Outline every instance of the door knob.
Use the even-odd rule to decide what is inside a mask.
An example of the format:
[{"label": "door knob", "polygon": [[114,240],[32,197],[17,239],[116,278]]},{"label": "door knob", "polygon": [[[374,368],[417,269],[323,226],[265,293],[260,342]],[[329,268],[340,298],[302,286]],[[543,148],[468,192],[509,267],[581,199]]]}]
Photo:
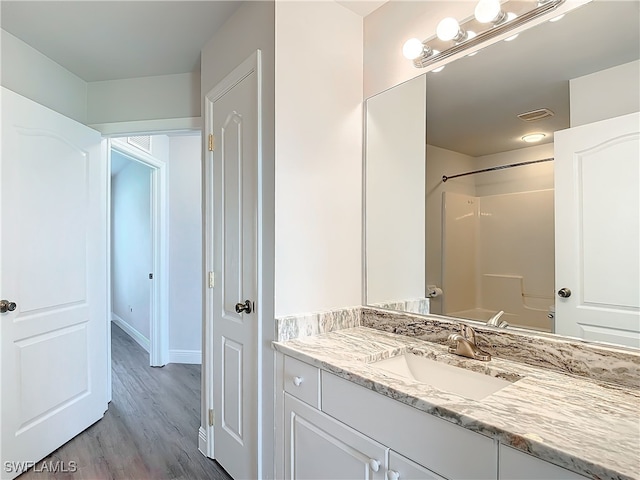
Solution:
[{"label": "door knob", "polygon": [[567,288],[562,288],[556,293],[562,298],[567,298],[571,296],[571,290]]},{"label": "door knob", "polygon": [[15,310],[17,306],[16,303],[7,301],[8,300],[0,300],[0,313],[5,313],[9,310],[11,312]]},{"label": "door knob", "polygon": [[243,303],[237,303],[235,307],[236,314],[237,313],[244,313],[242,312],[249,314],[252,312],[252,302],[249,300],[247,300]]}]

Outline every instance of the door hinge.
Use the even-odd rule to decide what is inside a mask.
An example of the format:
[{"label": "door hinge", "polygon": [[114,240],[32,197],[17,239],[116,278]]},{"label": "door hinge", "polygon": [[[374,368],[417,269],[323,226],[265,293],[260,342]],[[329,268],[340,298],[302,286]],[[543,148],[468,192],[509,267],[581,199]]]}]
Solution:
[{"label": "door hinge", "polygon": [[208,416],[209,426],[214,426],[215,424],[215,414],[213,409],[209,409],[208,412]]},{"label": "door hinge", "polygon": [[210,151],[214,151],[215,147],[215,137],[213,134],[209,134],[208,139],[208,150]]},{"label": "door hinge", "polygon": [[215,276],[214,272],[210,272],[212,271],[208,272],[208,288],[214,288],[215,284]]}]

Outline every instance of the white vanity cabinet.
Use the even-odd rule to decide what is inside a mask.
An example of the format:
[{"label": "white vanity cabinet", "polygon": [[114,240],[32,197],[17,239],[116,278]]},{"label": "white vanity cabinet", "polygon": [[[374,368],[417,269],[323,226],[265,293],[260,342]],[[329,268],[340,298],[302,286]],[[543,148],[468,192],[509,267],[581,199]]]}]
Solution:
[{"label": "white vanity cabinet", "polygon": [[288,356],[283,356],[281,364],[282,391],[281,395],[284,430],[279,437],[285,442],[280,451],[284,461],[283,478],[294,480],[345,480],[368,479],[401,480],[585,480],[583,476],[499,443],[495,440],[444,420]]},{"label": "white vanity cabinet", "polygon": [[497,480],[497,442],[379,394],[288,356],[284,356],[282,363],[283,436],[284,478],[293,480],[314,479],[332,480],[336,479],[435,480],[458,479]]},{"label": "white vanity cabinet", "polygon": [[386,480],[444,480],[443,478],[420,465],[412,461],[392,450],[389,450],[388,455],[387,469],[386,476]]},{"label": "white vanity cabinet", "polygon": [[584,480],[588,478],[545,461],[510,447],[504,445],[500,445],[499,450],[499,480]]},{"label": "white vanity cabinet", "polygon": [[285,478],[299,480],[334,480],[385,479],[387,449],[382,445],[289,395],[285,393]]}]

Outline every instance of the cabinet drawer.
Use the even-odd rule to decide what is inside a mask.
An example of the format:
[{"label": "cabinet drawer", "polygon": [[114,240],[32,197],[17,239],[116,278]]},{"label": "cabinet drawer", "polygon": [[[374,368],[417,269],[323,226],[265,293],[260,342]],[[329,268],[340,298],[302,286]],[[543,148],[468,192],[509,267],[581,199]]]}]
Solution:
[{"label": "cabinet drawer", "polygon": [[504,445],[500,445],[499,480],[586,480],[587,477],[578,474],[535,457],[510,447]]},{"label": "cabinet drawer", "polygon": [[317,408],[320,408],[320,376],[319,369],[310,365],[288,356],[284,356],[284,390],[299,399]]},{"label": "cabinet drawer", "polygon": [[322,410],[335,418],[368,436],[383,443],[392,449],[446,478],[453,480],[467,479],[482,480],[497,479],[498,457],[497,442],[483,435],[471,431],[333,375],[322,371]]},{"label": "cabinet drawer", "polygon": [[442,477],[441,477],[420,465],[400,455],[391,449],[389,452],[388,463],[387,480],[446,480]]}]

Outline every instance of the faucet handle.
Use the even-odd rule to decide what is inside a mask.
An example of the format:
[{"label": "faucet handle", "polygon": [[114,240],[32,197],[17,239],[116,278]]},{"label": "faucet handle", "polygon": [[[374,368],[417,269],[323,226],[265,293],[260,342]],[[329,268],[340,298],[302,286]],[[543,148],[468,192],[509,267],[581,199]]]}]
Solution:
[{"label": "faucet handle", "polygon": [[464,338],[471,342],[475,344],[475,332],[471,326],[463,324],[460,324],[461,334]]}]

